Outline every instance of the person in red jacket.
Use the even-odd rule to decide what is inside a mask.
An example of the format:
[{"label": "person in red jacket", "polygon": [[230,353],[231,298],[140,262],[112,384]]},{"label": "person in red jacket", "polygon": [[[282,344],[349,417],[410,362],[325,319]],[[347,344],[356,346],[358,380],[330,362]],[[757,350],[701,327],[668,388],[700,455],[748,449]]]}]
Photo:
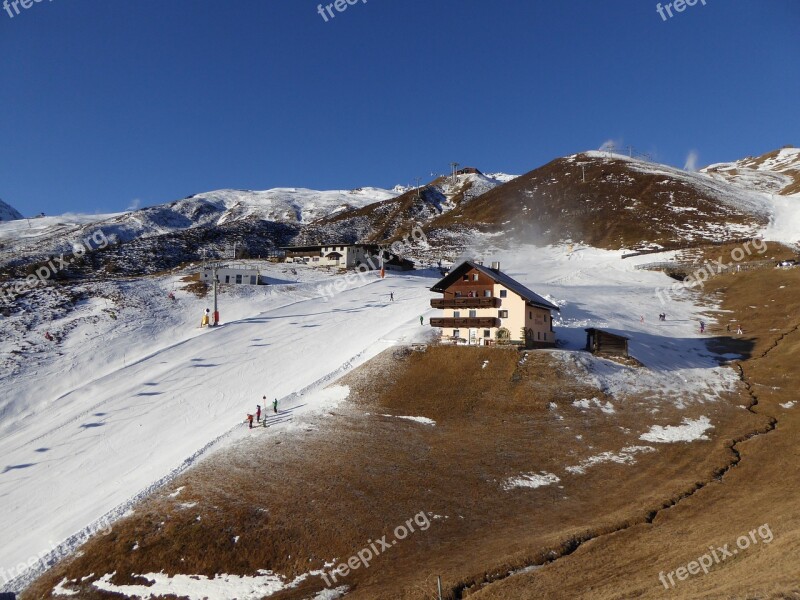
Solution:
[{"label": "person in red jacket", "polygon": [[247,414],[247,419],[249,423],[249,428],[252,429],[253,427],[253,415],[251,414]]}]

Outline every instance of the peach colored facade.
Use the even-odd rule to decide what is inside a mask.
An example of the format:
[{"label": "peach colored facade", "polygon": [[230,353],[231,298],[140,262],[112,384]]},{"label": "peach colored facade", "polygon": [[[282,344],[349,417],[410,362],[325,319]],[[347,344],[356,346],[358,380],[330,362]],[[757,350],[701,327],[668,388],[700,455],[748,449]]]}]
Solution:
[{"label": "peach colored facade", "polygon": [[[467,321],[451,326],[442,326],[442,338],[448,338],[472,345],[494,344],[498,341],[498,333],[507,329],[507,341],[528,346],[540,346],[555,345],[555,333],[553,329],[551,312],[549,309],[531,305],[521,296],[513,290],[493,280],[490,276],[475,269],[470,269],[459,280],[448,287],[442,295],[445,302],[460,299],[479,298],[491,306],[474,307],[443,308],[444,325],[451,319],[467,319]],[[435,326],[436,318],[430,323]]]}]

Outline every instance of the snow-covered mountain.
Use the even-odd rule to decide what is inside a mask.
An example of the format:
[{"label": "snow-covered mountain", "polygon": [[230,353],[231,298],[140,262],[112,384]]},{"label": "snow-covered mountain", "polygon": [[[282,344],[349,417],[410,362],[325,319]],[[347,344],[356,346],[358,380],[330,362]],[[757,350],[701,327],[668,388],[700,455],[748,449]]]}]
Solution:
[{"label": "snow-covered mountain", "polygon": [[[196,258],[192,252],[199,252],[198,241],[211,253],[226,243],[226,238],[239,242],[241,251],[256,255],[277,245],[289,242],[301,227],[318,219],[396,197],[397,192],[367,187],[350,190],[317,191],[299,188],[282,188],[263,191],[221,190],[194,195],[177,201],[124,213],[105,215],[68,215],[36,219],[33,224],[21,225],[12,223],[0,224],[0,243],[8,253],[0,265],[19,264],[23,261],[71,251],[71,243],[101,231],[111,241],[118,243],[135,243],[142,251],[137,258],[146,263],[149,255],[156,259],[170,253],[179,262]],[[170,266],[162,262],[159,267]]]},{"label": "snow-covered mountain", "polygon": [[437,218],[461,207],[468,205],[488,192],[514,180],[517,176],[500,173],[486,175],[477,171],[464,172],[455,176],[441,176],[424,186],[408,188],[401,196],[357,209],[346,210],[314,222],[301,233],[302,243],[319,243],[325,240],[336,239],[348,242],[362,241],[373,242],[391,241],[405,234],[416,225],[425,226]]},{"label": "snow-covered mountain", "polygon": [[800,148],[786,147],[757,157],[749,157],[732,162],[712,164],[700,171],[716,179],[726,181],[747,190],[773,194],[788,195],[800,194]]},{"label": "snow-covered mountain", "polygon": [[24,218],[22,214],[6,203],[0,199],[0,222],[10,221],[15,220],[19,220]]}]

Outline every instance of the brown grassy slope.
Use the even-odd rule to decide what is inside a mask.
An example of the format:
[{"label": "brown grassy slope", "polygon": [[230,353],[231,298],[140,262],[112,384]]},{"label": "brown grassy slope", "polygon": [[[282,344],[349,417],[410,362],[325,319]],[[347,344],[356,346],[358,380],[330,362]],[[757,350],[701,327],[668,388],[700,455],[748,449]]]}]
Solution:
[{"label": "brown grassy slope", "polygon": [[[686,400],[690,408],[678,411],[671,402],[640,398],[612,398],[576,380],[575,374],[556,352],[530,352],[524,360],[514,350],[437,347],[396,358],[389,352],[349,375],[344,382],[352,386],[351,402],[325,416],[324,423],[310,423],[302,434],[273,434],[270,429],[256,431],[251,440],[207,460],[137,507],[135,514],[116,524],[111,535],[92,539],[78,555],[44,575],[22,598],[48,598],[57,581],[89,577],[79,585],[81,599],[112,598],[91,588],[92,580],[116,570],[115,584],[133,583],[132,573],[158,572],[213,575],[221,572],[252,575],[259,569],[271,569],[292,578],[335,558],[345,560],[365,546],[421,511],[431,514],[431,528],[416,533],[345,579],[354,599],[432,598],[436,573],[442,575],[450,599],[476,585],[573,550],[582,541],[647,520],[648,515],[692,491],[735,459],[728,447],[731,439],[764,424],[759,418],[741,409],[747,393],[707,405]],[[677,423],[683,418],[709,415],[715,424],[711,442],[660,445],[654,453],[637,455],[635,465],[601,464],[573,476],[563,469],[600,453],[639,443],[638,436],[654,422],[653,409],[658,409],[658,421]],[[560,484],[536,489],[502,489],[507,477],[543,471],[559,474]],[[278,599],[307,598],[325,585],[314,576],[296,588],[273,597]],[[593,397],[616,404],[614,415],[572,407],[572,400]],[[421,415],[436,420],[435,427],[382,415]],[[176,499],[167,494],[179,486],[187,486]]]},{"label": "brown grassy slope", "polygon": [[[727,206],[710,193],[664,175],[638,173],[624,160],[593,158],[579,154],[576,162],[561,158],[492,190],[473,201],[434,220],[430,228],[446,228],[456,225],[478,225],[490,231],[503,231],[506,235],[519,240],[559,241],[567,238],[603,248],[636,247],[643,241],[671,246],[686,241],[686,231],[705,230],[711,223],[723,230],[732,224],[764,223],[764,218],[743,214]],[[586,183],[578,162],[585,164]],[[703,241],[707,236],[695,235],[693,241]],[[729,238],[738,238],[739,234],[730,234]]]},{"label": "brown grassy slope", "polygon": [[[725,475],[721,483],[709,485],[671,509],[660,513],[652,524],[634,527],[617,535],[600,538],[531,575],[522,575],[490,586],[475,597],[483,599],[574,598],[610,599],[633,598],[670,598],[759,599],[800,598],[800,501],[800,452],[797,445],[800,424],[800,269],[786,270],[771,269],[714,278],[710,292],[724,299],[722,309],[732,311],[729,317],[743,323],[745,335],[757,341],[752,358],[740,364],[753,396],[755,413],[778,421],[775,430],[736,444],[742,461]],[[659,572],[671,572],[708,552],[709,546],[734,545],[739,537],[766,523],[775,537],[771,543],[755,545],[712,567],[708,575],[698,574],[668,590],[658,581]],[[780,406],[793,401],[799,402],[790,409]]]}]

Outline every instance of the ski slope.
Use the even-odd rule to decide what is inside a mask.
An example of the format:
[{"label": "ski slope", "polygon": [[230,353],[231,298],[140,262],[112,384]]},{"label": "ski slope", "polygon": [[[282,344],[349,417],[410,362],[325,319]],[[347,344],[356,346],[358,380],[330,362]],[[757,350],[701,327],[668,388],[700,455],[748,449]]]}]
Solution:
[{"label": "ski slope", "polygon": [[[325,383],[404,338],[409,340],[427,331],[419,325],[419,316],[429,310],[431,280],[421,275],[393,276],[381,281],[374,275],[324,302],[319,296],[286,303],[282,294],[251,300],[251,315],[181,340],[182,332],[174,332],[175,342],[147,350],[142,357],[95,379],[90,362],[75,361],[80,373],[68,373],[75,385],[54,398],[41,398],[58,386],[59,370],[21,378],[9,393],[30,404],[38,391],[40,410],[20,412],[15,424],[4,423],[7,433],[0,441],[0,494],[2,498],[0,564],[5,573],[20,574],[19,563],[36,561],[50,550],[56,556],[83,541],[78,534],[87,528],[95,530],[126,510],[133,499],[190,464],[214,443],[249,435],[268,435],[272,429],[248,429],[243,423],[247,412],[254,412],[263,395],[280,399],[281,414],[294,418],[304,412],[324,410],[326,394],[314,394],[314,385]],[[148,329],[130,340],[130,348],[146,347]],[[102,338],[84,347],[84,353],[104,353]],[[388,293],[393,292],[396,302],[389,302]]]},{"label": "ski slope", "polygon": [[[320,388],[395,343],[429,336],[431,328],[419,325],[419,316],[434,314],[429,304],[434,273],[392,274],[383,281],[372,274],[324,301],[319,288],[336,279],[300,269],[294,282],[277,267],[270,287],[230,290],[223,300],[228,321],[220,329],[196,330],[205,301],[182,295],[178,301],[184,315],[137,317],[132,308],[112,321],[91,321],[72,331],[55,353],[6,381],[9,422],[2,423],[0,491],[4,510],[0,514],[0,569],[16,573],[19,562],[36,561],[51,552],[45,563],[79,546],[86,531],[98,531],[127,510],[136,499],[151,492],[209,451],[248,435],[269,435],[275,428],[247,430],[243,419],[263,397],[280,399],[282,428],[290,429],[308,413],[323,411],[343,399]],[[713,306],[700,304],[697,292],[686,291],[664,307],[655,292],[675,282],[662,273],[635,270],[636,263],[653,261],[652,255],[622,260],[621,253],[580,246],[520,247],[513,250],[488,249],[481,255],[487,260],[500,259],[503,271],[562,307],[555,324],[560,347],[553,354],[619,399],[645,393],[657,403],[666,399],[680,409],[692,403],[716,402],[739,383],[737,374],[709,351],[698,329],[699,319],[714,323]],[[586,327],[603,327],[630,337],[630,350],[648,369],[631,368],[583,353]],[[127,282],[142,294],[153,293],[153,279]],[[18,590],[39,569],[32,569],[13,585]],[[652,425],[677,426],[681,423],[661,423],[655,413]],[[656,317],[663,310],[669,315],[665,323]],[[99,310],[87,302],[86,310]]]}]

